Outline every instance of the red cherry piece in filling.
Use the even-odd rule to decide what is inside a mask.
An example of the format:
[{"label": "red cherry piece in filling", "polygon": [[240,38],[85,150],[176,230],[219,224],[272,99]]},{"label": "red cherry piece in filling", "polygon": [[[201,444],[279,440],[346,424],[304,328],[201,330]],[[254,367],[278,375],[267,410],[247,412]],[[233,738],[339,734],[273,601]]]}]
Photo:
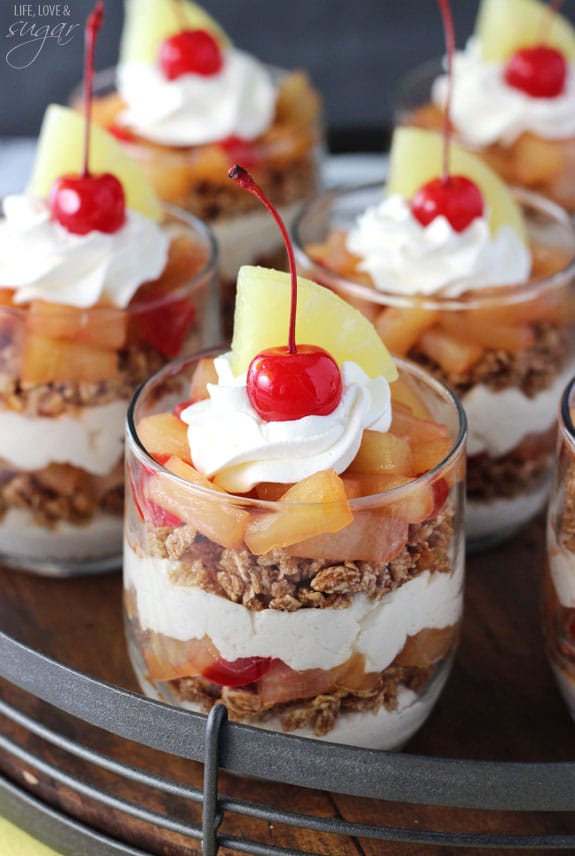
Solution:
[{"label": "red cherry piece in filling", "polygon": [[173,80],[187,74],[196,74],[204,76],[211,76],[216,74],[221,70],[223,63],[222,53],[217,42],[211,34],[204,30],[199,29],[195,30],[186,29],[181,31],[165,40],[160,47],[159,63],[164,75],[169,80]]},{"label": "red cherry piece in filling", "polygon": [[513,55],[505,67],[504,78],[508,85],[534,98],[555,98],[564,92],[567,75],[567,63],[562,53],[554,48],[542,45],[517,50]]},{"label": "red cherry piece in filling", "polygon": [[256,681],[268,672],[273,658],[256,657],[240,658],[233,661],[229,661],[219,658],[202,670],[202,676],[208,680],[220,685],[232,687],[243,686]]},{"label": "red cherry piece in filling", "polygon": [[292,421],[311,415],[328,415],[338,406],[342,393],[342,383],[340,370],[333,357],[324,349],[310,345],[298,345],[296,353],[290,353],[287,347],[269,348],[256,355],[251,362],[247,374],[247,393],[251,404],[261,418],[267,421]]},{"label": "red cherry piece in filling", "polygon": [[167,301],[162,305],[156,304],[147,309],[143,309],[136,314],[140,334],[145,341],[166,357],[173,358],[180,354],[187,335],[193,324],[196,316],[195,306],[185,299]]},{"label": "red cherry piece in filling", "polygon": [[425,227],[439,216],[444,216],[456,232],[462,232],[477,218],[483,216],[484,210],[484,204],[481,192],[475,183],[465,176],[457,175],[431,180],[418,189],[412,199],[410,205],[413,216]]},{"label": "red cherry piece in filling", "polygon": [[119,230],[125,221],[125,193],[121,183],[111,172],[98,175],[68,175],[57,178],[50,189],[49,206],[52,218],[71,233],[81,235],[94,231],[110,234]]}]

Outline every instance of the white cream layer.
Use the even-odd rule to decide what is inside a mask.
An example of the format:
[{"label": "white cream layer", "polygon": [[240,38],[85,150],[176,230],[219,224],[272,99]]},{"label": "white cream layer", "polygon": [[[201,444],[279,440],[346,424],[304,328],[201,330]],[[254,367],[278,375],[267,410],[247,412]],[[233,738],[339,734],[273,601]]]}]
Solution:
[{"label": "white cream layer", "polygon": [[245,493],[261,482],[289,483],[299,481],[322,470],[334,470],[338,473],[345,471],[358,452],[365,428],[386,433],[391,423],[391,403],[389,382],[383,377],[370,378],[355,362],[344,362],[341,367],[342,395],[337,407],[328,415],[309,415],[296,420],[270,421],[263,419],[252,406],[246,386],[246,374],[235,377],[231,369],[230,352],[214,359],[219,383],[206,385],[210,397],[190,405],[179,416],[188,426],[188,441],[195,467],[206,476],[212,477],[215,485],[233,493]]},{"label": "white cream layer", "polygon": [[157,278],[164,269],[168,258],[169,234],[157,224],[134,211],[127,211],[125,224],[114,234],[93,231],[85,235],[72,234],[52,220],[47,202],[21,194],[6,197],[4,201],[4,218],[0,220],[0,284],[16,290],[15,303],[24,303],[36,299],[88,309],[105,297],[114,306],[124,308],[142,283]]},{"label": "white cream layer", "polygon": [[122,517],[105,514],[98,514],[88,523],[80,525],[73,525],[69,523],[60,523],[52,529],[38,525],[29,511],[18,509],[11,509],[0,521],[0,552],[8,557],[34,560],[47,563],[89,561],[121,555],[123,523]]},{"label": "white cream layer", "polygon": [[508,536],[521,526],[530,520],[543,509],[547,500],[549,491],[549,485],[547,481],[543,486],[532,492],[509,499],[496,499],[486,502],[478,502],[467,500],[466,506],[465,525],[466,537],[471,540],[491,539],[495,541]]},{"label": "white cream layer", "polygon": [[0,458],[17,468],[28,471],[41,469],[52,463],[71,464],[97,476],[106,475],[117,465],[123,455],[124,424],[128,401],[116,401],[102,406],[79,408],[77,418],[66,415],[54,417],[30,417],[10,411],[0,411]]},{"label": "white cream layer", "polygon": [[[464,51],[456,53],[454,58],[453,77],[454,82],[451,109],[451,117],[454,125],[470,144],[482,146],[498,142],[509,146],[524,132],[531,132],[545,139],[562,139],[575,135],[575,64],[569,63],[565,92],[554,98],[534,98],[507,84],[504,78],[504,65],[500,63],[488,63],[482,60],[480,45],[476,38],[471,38]],[[432,100],[443,107],[447,93],[447,78],[444,74],[435,81],[432,90]]]},{"label": "white cream layer", "polygon": [[276,87],[267,68],[252,56],[234,48],[223,50],[223,64],[220,71],[212,75],[189,73],[172,80],[167,79],[158,64],[136,62],[123,64],[118,69],[118,90],[127,106],[120,120],[145,138],[163,144],[179,146],[199,145],[219,141],[234,135],[246,140],[253,140],[265,132],[273,121],[276,98]]},{"label": "white cream layer", "polygon": [[495,391],[481,384],[475,386],[463,396],[462,401],[468,420],[468,434],[467,451],[470,456],[485,452],[495,459],[514,449],[528,435],[534,433],[542,433],[550,429],[557,419],[559,403],[563,389],[573,374],[575,367],[572,365],[558,377],[551,386],[530,399],[516,387]]},{"label": "white cream layer", "polygon": [[438,295],[455,298],[469,290],[520,283],[527,280],[531,267],[531,254],[515,229],[503,224],[493,235],[486,217],[478,217],[462,232],[455,231],[446,218],[441,215],[425,227],[413,216],[409,203],[398,195],[383,197],[379,204],[371,206],[358,216],[354,225],[347,237],[346,245],[349,251],[361,258],[360,268],[368,272],[378,290],[400,295]]},{"label": "white cream layer", "polygon": [[347,661],[356,652],[365,655],[365,671],[380,671],[387,667],[402,649],[408,637],[425,628],[443,628],[454,624],[461,619],[464,569],[462,557],[458,566],[452,574],[423,572],[379,601],[371,601],[363,594],[356,595],[351,605],[344,609],[302,609],[291,613],[267,609],[255,613],[241,605],[194,587],[179,586],[170,581],[169,574],[179,568],[179,562],[147,556],[139,557],[126,541],[124,553],[124,586],[135,591],[139,623],[141,627],[181,641],[208,636],[225,660],[256,656],[278,658],[295,670],[319,668],[328,670]]}]

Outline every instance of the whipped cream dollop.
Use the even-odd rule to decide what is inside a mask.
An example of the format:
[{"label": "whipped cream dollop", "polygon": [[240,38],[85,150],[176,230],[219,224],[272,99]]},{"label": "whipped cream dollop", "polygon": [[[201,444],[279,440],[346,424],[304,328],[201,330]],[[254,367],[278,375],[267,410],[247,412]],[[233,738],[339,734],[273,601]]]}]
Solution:
[{"label": "whipped cream dollop", "polygon": [[472,289],[523,283],[527,279],[531,268],[531,256],[528,249],[512,227],[503,224],[493,236],[486,218],[476,218],[463,232],[455,232],[445,217],[439,216],[427,226],[422,226],[412,213],[408,202],[398,195],[392,195],[361,213],[347,236],[347,249],[361,258],[360,268],[368,272],[378,290],[405,295],[437,295],[454,298]]},{"label": "whipped cream dollop", "polygon": [[116,307],[125,308],[141,284],[160,276],[168,259],[169,237],[158,224],[133,211],[126,211],[126,223],[116,232],[110,235],[95,231],[82,235],[73,234],[51,219],[47,201],[23,195],[11,195],[4,200],[4,219],[0,221],[0,285],[15,289],[14,302],[18,304],[37,299],[84,308],[94,306],[103,298]]},{"label": "whipped cream dollop", "polygon": [[[552,139],[561,139],[575,135],[575,64],[569,63],[564,93],[552,98],[536,98],[510,86],[504,80],[504,63],[485,62],[482,58],[478,39],[473,37],[468,42],[465,50],[455,53],[453,68],[453,90],[451,106],[451,119],[456,129],[473,145],[483,146],[498,142],[504,145],[510,145],[524,132],[530,131],[543,138]],[[432,100],[441,107],[445,105],[448,87],[447,75],[436,78],[432,88]]]},{"label": "whipped cream dollop", "polygon": [[263,64],[248,54],[234,48],[223,50],[223,67],[217,74],[206,76],[190,73],[172,80],[167,79],[158,65],[143,63],[127,63],[119,66],[117,78],[118,90],[127,107],[118,120],[145,138],[162,144],[179,146],[200,145],[219,141],[234,135],[246,140],[253,140],[265,132],[271,125],[275,111],[276,87],[269,72]]},{"label": "whipped cream dollop", "polygon": [[345,361],[342,366],[343,395],[337,408],[327,416],[314,415],[291,421],[265,422],[254,410],[247,395],[246,374],[235,377],[230,368],[230,353],[215,359],[218,384],[208,384],[209,399],[198,402],[183,410],[180,418],[188,424],[188,438],[193,462],[196,468],[213,479],[215,484],[230,492],[245,493],[261,482],[293,483],[322,470],[333,469],[339,473],[343,472],[355,457],[360,445],[364,428],[386,432],[391,424],[391,401],[389,384],[383,377],[369,378],[357,364]]}]

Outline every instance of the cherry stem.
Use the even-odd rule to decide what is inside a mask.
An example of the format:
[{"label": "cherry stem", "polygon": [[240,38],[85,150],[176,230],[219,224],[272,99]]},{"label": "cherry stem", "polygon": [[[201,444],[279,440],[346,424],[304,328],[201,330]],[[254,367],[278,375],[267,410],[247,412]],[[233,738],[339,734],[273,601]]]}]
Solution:
[{"label": "cherry stem", "polygon": [[455,42],[454,25],[449,0],[438,0],[444,27],[447,55],[447,75],[448,79],[447,94],[444,111],[443,122],[443,182],[448,184],[450,175],[450,165],[449,160],[451,136],[451,107],[453,88],[453,59],[455,51]]},{"label": "cherry stem", "polygon": [[102,25],[104,16],[104,0],[97,0],[93,10],[88,18],[85,29],[85,53],[84,86],[85,128],[83,170],[83,177],[89,177],[90,136],[91,120],[95,45],[98,33]]},{"label": "cherry stem", "polygon": [[544,15],[540,31],[540,40],[541,44],[545,44],[548,40],[551,27],[555,20],[555,18],[564,2],[564,0],[551,0],[551,1],[544,11]]},{"label": "cherry stem", "polygon": [[181,31],[183,31],[189,28],[188,21],[185,14],[182,0],[172,0],[172,5],[177,21],[179,27]]},{"label": "cherry stem", "polygon": [[292,243],[284,223],[279,214],[249,173],[242,167],[236,164],[228,171],[228,177],[235,181],[239,186],[258,198],[272,214],[281,232],[287,250],[291,279],[291,297],[288,342],[288,353],[292,354],[297,352],[295,337],[297,302],[297,278],[295,258]]}]

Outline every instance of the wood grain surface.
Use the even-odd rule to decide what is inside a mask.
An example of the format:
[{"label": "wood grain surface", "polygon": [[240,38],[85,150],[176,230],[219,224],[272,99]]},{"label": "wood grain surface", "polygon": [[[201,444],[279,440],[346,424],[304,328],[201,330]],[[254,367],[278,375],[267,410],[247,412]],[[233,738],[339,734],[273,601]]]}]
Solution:
[{"label": "wood grain surface", "polygon": [[[575,761],[575,725],[569,717],[544,656],[539,617],[539,585],[544,559],[543,521],[539,519],[502,547],[468,558],[464,626],[461,644],[450,679],[431,717],[403,751],[432,756],[503,761]],[[0,568],[0,629],[25,643],[92,676],[138,692],[125,649],[121,613],[121,578],[116,574],[82,579],[50,580]],[[575,834],[575,813],[517,813],[439,808],[346,797],[336,794],[221,775],[220,792],[233,798],[254,801],[292,811],[407,829],[506,834]],[[96,804],[7,755],[0,755],[0,767],[11,779],[40,796],[44,801],[108,834],[161,856],[180,856],[201,853],[198,844]],[[40,721],[83,744],[125,762],[191,786],[201,787],[203,766],[134,745],[68,716],[0,681],[0,696]],[[457,856],[459,848],[340,838],[294,827],[282,826],[227,813],[221,828],[222,833],[329,856]],[[105,791],[178,820],[200,824],[200,807],[171,796],[150,793],[48,745],[7,720],[0,720],[1,730],[43,759]],[[221,856],[231,856],[238,851],[222,848]],[[482,848],[471,851],[478,854],[495,852]]]}]

